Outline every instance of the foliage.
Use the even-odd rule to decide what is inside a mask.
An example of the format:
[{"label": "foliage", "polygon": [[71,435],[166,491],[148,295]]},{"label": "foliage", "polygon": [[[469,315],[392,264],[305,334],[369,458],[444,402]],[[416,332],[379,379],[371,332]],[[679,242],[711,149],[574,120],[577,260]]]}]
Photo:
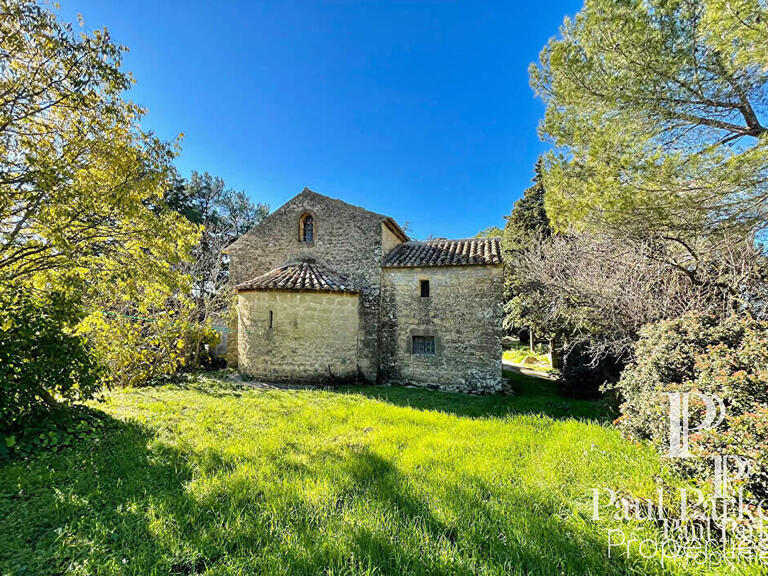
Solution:
[{"label": "foliage", "polygon": [[[528,282],[517,265],[519,257],[532,247],[550,236],[552,231],[544,206],[544,192],[541,160],[536,163],[533,185],[525,190],[521,199],[516,202],[512,211],[507,217],[503,234],[503,248],[506,253],[505,274],[505,314],[504,325],[506,330],[514,332],[523,329],[534,332],[534,338],[538,335],[554,336],[558,332],[542,322],[541,311],[546,308],[546,297]],[[525,333],[525,338],[529,338],[529,333]]]},{"label": "foliage", "polygon": [[[191,277],[192,285],[191,293],[193,306],[192,318],[203,327],[209,327],[213,321],[224,322],[230,292],[227,286],[229,279],[229,258],[224,252],[230,244],[265,218],[270,210],[266,204],[255,205],[243,192],[226,188],[224,181],[207,173],[201,174],[194,171],[188,181],[176,177],[174,185],[165,192],[165,201],[169,208],[178,212],[192,223],[204,227],[198,243],[192,248],[192,258],[181,266],[182,270]],[[200,337],[189,343],[189,361],[194,364],[209,362],[213,360],[204,348],[207,343],[202,340],[205,335],[201,332]]]},{"label": "foliage", "polygon": [[755,458],[755,474],[751,476],[750,488],[759,495],[768,496],[765,476],[768,465],[768,430],[766,416],[768,405],[768,324],[745,317],[730,317],[723,320],[708,315],[688,314],[680,318],[650,325],[643,329],[641,338],[637,345],[635,362],[626,369],[617,387],[624,400],[621,409],[620,427],[634,437],[650,439],[661,450],[668,449],[669,402],[663,393],[695,391],[720,397],[726,406],[726,420],[711,433],[693,436],[691,440],[691,452],[704,456],[716,452]]},{"label": "foliage", "polygon": [[171,209],[180,213],[191,222],[205,227],[205,234],[201,242],[213,244],[228,244],[255,226],[268,214],[269,208],[264,204],[255,205],[243,191],[235,191],[226,187],[224,181],[207,173],[200,174],[194,170],[188,181],[175,176],[174,184],[165,194],[165,203]]},{"label": "foliage", "polygon": [[188,335],[188,347],[189,353],[193,354],[192,359],[192,369],[199,368],[207,370],[217,370],[226,367],[226,359],[216,354],[216,348],[219,344],[221,340],[221,331],[206,324],[196,324],[192,333]]},{"label": "foliage", "polygon": [[500,238],[503,237],[503,230],[496,226],[490,226],[479,232],[475,237],[478,238],[492,238],[496,237]]},{"label": "foliage", "polygon": [[100,370],[84,336],[76,333],[75,328],[81,316],[79,304],[61,293],[37,291],[28,286],[16,282],[0,285],[0,430],[11,430],[28,421],[32,415],[51,408],[59,401],[80,401],[91,397],[100,383]]},{"label": "foliage", "polygon": [[530,66],[531,84],[548,106],[539,130],[556,146],[546,157],[544,179],[547,212],[560,230],[572,227],[607,230],[637,239],[657,234],[680,242],[679,248],[686,253],[692,240],[707,238],[697,248],[715,248],[720,237],[732,234],[744,236],[765,227],[768,217],[768,130],[760,121],[768,111],[768,58],[768,6],[762,0],[644,1],[588,0],[574,19],[565,19],[559,37],[550,41],[541,53],[540,64]]},{"label": "foliage", "polygon": [[750,460],[751,465],[747,487],[757,496],[763,498],[768,497],[768,407],[764,403],[755,409],[728,419],[728,429],[718,433],[708,432],[700,438],[701,455],[714,454],[719,455],[731,454],[736,450],[738,454]]},{"label": "foliage", "polygon": [[768,69],[765,58],[768,41],[768,6],[759,0],[643,1],[588,0],[574,19],[566,18],[559,35],[542,50],[539,64],[530,66],[531,85],[547,106],[539,131],[555,148],[542,158],[543,208],[558,234],[523,251],[515,260],[518,293],[536,295],[521,302],[510,301],[509,316],[524,316],[541,330],[567,336],[572,359],[563,370],[568,382],[572,367],[586,375],[604,359],[618,368],[631,357],[641,326],[697,311],[723,317],[748,312],[758,319],[766,314],[766,256],[755,240],[768,221],[768,131],[760,121],[768,110]]},{"label": "foliage", "polygon": [[548,354],[543,345],[537,345],[533,354],[530,350],[530,346],[517,341],[510,344],[504,344],[503,360],[516,364],[522,364],[528,358],[533,358],[535,363],[528,367],[537,370],[551,371],[551,366]]},{"label": "foliage", "polygon": [[[141,129],[139,123],[145,111],[123,97],[133,80],[121,69],[124,48],[112,42],[106,29],[76,34],[71,25],[60,22],[53,12],[28,0],[0,0],[0,231],[0,277],[21,279],[40,290],[53,290],[82,303],[87,315],[80,329],[109,371],[110,382],[136,382],[172,371],[178,364],[177,342],[196,328],[187,301],[192,285],[183,267],[198,239],[200,228],[166,205],[163,194],[168,189],[176,147]],[[128,322],[126,316],[150,318],[150,322]]]},{"label": "foliage", "polygon": [[548,238],[552,232],[549,218],[546,211],[544,202],[545,190],[543,182],[542,163],[540,158],[536,163],[534,170],[533,185],[525,190],[522,197],[516,202],[512,211],[506,220],[503,237],[505,245],[505,249],[512,252],[523,249],[528,245],[532,238]]},{"label": "foliage", "polygon": [[175,374],[178,369],[185,365],[188,341],[188,332],[198,327],[187,317],[173,310],[153,314],[151,318],[103,312],[92,313],[83,323],[81,328],[90,335],[96,354],[108,366],[109,384],[119,386],[138,386],[157,383],[164,378]]},{"label": "foliage", "polygon": [[[604,343],[596,340],[575,340],[567,345],[560,370],[559,379],[560,390],[564,395],[574,398],[597,398],[603,396],[604,389],[619,380],[627,358],[604,352],[596,355],[595,350],[602,347]],[[607,398],[610,402],[615,403],[615,398]]]},{"label": "foliage", "polygon": [[0,462],[9,459],[27,459],[38,455],[42,452],[60,452],[81,442],[92,440],[97,442],[103,431],[104,425],[103,413],[82,405],[68,406],[60,404],[42,413],[37,413],[36,417],[25,422],[23,426],[13,429],[4,439],[0,436]]},{"label": "foliage", "polygon": [[695,271],[675,265],[668,253],[676,249],[663,239],[652,237],[637,241],[630,238],[618,239],[610,235],[584,232],[552,235],[547,239],[531,239],[525,248],[517,251],[510,265],[515,293],[506,305],[508,323],[526,321],[541,335],[556,336],[564,352],[561,374],[567,394],[595,395],[603,384],[616,382],[624,365],[633,357],[635,344],[643,326],[696,311],[723,317],[748,312],[757,318],[764,318],[768,283],[768,260],[755,242],[722,241],[716,251],[706,253],[698,258]]},{"label": "foliage", "polygon": [[116,268],[137,271],[137,279],[163,272],[169,262],[178,262],[196,238],[195,229],[174,212],[154,209],[161,200],[174,152],[172,147],[138,128],[144,110],[121,98],[132,82],[130,76],[121,70],[123,48],[112,43],[106,29],[76,36],[70,25],[61,24],[53,13],[28,0],[0,0],[0,8],[0,146],[0,273],[6,277],[27,278],[44,271],[63,271],[93,283],[103,274],[114,277]]},{"label": "foliage", "polygon": [[[701,567],[643,557],[635,544],[628,554],[606,554],[610,529],[659,537],[654,526],[631,527],[612,520],[591,522],[591,488],[605,484],[629,494],[654,493],[657,475],[664,475],[659,457],[649,448],[626,441],[614,430],[594,422],[528,414],[536,402],[567,403],[557,396],[536,396],[537,381],[524,379],[527,387],[513,397],[485,398],[402,388],[364,387],[338,392],[311,390],[257,390],[221,383],[196,389],[163,387],[152,390],[113,391],[107,396],[104,434],[71,448],[0,467],[0,522],[0,573],[26,567],[28,573],[168,574],[172,573],[327,574],[551,574],[553,565],[563,574],[707,574]],[[569,402],[574,409],[593,403]],[[743,565],[743,574],[760,572]]]},{"label": "foliage", "polygon": [[[571,346],[586,345],[593,360],[609,355],[618,359],[630,359],[635,341],[644,325],[680,316],[693,310],[723,316],[750,310],[757,316],[762,314],[760,303],[764,299],[767,275],[766,258],[757,245],[740,242],[723,243],[719,251],[699,260],[696,279],[682,272],[666,258],[667,244],[654,238],[636,241],[603,235],[582,233],[553,235],[549,240],[534,242],[524,251],[518,252],[514,265],[520,293],[537,295],[537,304],[526,312],[544,332],[564,334]],[[738,287],[735,295],[731,287]]]}]

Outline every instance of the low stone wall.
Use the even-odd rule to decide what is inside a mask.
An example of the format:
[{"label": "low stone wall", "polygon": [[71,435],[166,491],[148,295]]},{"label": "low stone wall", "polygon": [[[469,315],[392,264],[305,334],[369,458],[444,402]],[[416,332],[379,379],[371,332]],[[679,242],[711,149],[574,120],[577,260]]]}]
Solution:
[{"label": "low stone wall", "polygon": [[[382,303],[380,371],[383,382],[400,384],[413,384],[455,391],[489,393],[501,390],[502,369],[501,360],[503,270],[501,266],[451,266],[420,268],[384,268],[382,279]],[[412,348],[413,336],[433,337],[435,344],[435,355],[414,354]],[[428,280],[430,285],[430,297],[420,297],[420,280]]]},{"label": "low stone wall", "polygon": [[358,375],[357,348],[359,299],[357,295],[317,292],[253,291],[239,293],[237,297],[238,321],[238,343],[239,371],[265,381],[302,383],[336,383],[354,381]]}]

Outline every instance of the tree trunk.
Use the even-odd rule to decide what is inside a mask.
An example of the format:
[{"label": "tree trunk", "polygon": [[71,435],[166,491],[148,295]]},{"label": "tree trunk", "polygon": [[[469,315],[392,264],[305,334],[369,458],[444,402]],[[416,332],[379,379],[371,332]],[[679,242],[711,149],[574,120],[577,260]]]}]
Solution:
[{"label": "tree trunk", "polygon": [[561,350],[557,346],[557,341],[553,338],[549,340],[549,347],[548,354],[550,362],[552,369],[556,370],[560,370],[562,366],[562,361]]},{"label": "tree trunk", "polygon": [[529,347],[531,354],[535,354],[535,340],[533,327],[529,327]]}]

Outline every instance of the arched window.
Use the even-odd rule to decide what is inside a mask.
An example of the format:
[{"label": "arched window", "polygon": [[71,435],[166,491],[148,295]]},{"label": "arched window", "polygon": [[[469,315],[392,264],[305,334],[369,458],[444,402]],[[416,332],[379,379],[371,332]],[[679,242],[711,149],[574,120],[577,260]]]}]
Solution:
[{"label": "arched window", "polygon": [[313,218],[311,214],[307,214],[302,217],[301,221],[300,232],[300,238],[303,242],[310,243],[314,242],[314,227]]}]

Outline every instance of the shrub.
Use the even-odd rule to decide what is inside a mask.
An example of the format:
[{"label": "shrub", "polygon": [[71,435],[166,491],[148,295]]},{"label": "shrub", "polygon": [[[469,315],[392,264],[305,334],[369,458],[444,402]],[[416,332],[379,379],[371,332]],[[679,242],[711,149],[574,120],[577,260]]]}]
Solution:
[{"label": "shrub", "polygon": [[183,369],[214,369],[223,367],[223,362],[215,357],[214,351],[220,335],[215,330],[191,319],[189,309],[185,307],[186,299],[179,304],[162,309],[158,312],[132,311],[128,313],[105,311],[96,311],[86,318],[80,328],[89,335],[100,362],[107,368],[106,380],[111,386],[121,387],[153,385],[167,381]]},{"label": "shrub", "polygon": [[226,360],[216,354],[215,350],[219,343],[221,338],[220,332],[210,326],[204,325],[196,324],[191,326],[190,332],[188,336],[189,344],[189,358],[186,365],[192,368],[199,368],[205,370],[219,370],[226,367]]},{"label": "shrub", "polygon": [[72,402],[89,398],[98,389],[101,371],[84,336],[75,332],[75,327],[81,318],[81,308],[77,302],[59,292],[36,291],[27,285],[18,283],[0,285],[0,429],[7,430],[14,428],[36,411],[49,409],[60,401]]},{"label": "shrub", "polygon": [[[691,313],[680,318],[647,326],[642,331],[635,353],[635,361],[624,372],[616,387],[623,398],[619,426],[634,438],[649,439],[663,452],[668,449],[669,404],[664,392],[698,392],[720,397],[726,406],[726,418],[717,428],[704,434],[692,435],[690,448],[693,453],[703,456],[711,454],[735,454],[753,459],[754,469],[747,486],[757,495],[768,495],[766,472],[768,468],[768,323],[745,317],[731,317],[722,321],[714,317]],[[691,422],[697,422],[701,407],[693,396]],[[689,468],[703,475],[708,475],[709,466]]]},{"label": "shrub", "polygon": [[84,321],[83,326],[94,342],[94,347],[98,356],[107,368],[107,378],[110,385],[120,387],[153,385],[176,374],[186,363],[191,325],[183,316],[172,311],[167,311],[150,317],[104,312],[94,313]]}]

